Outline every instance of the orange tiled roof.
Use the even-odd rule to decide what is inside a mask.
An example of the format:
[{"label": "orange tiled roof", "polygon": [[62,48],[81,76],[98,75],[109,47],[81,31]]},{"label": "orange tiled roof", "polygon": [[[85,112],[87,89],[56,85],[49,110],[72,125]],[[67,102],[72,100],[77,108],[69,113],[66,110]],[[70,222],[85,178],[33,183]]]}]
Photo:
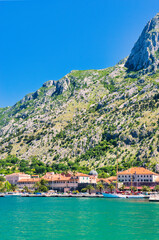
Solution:
[{"label": "orange tiled roof", "polygon": [[41,180],[40,178],[29,178],[27,179],[21,179],[17,182],[19,183],[23,182],[28,183],[37,182]]},{"label": "orange tiled roof", "polygon": [[135,174],[135,173],[139,175],[146,174],[147,175],[151,175],[149,174],[154,175],[159,175],[149,170],[142,167],[133,167],[129,169],[121,172],[118,172],[118,175],[124,175]]},{"label": "orange tiled roof", "polygon": [[108,180],[112,181],[116,181],[117,180],[117,176],[112,176],[106,179],[108,179]]},{"label": "orange tiled roof", "polygon": [[51,180],[51,182],[54,181],[67,181],[71,179],[71,177],[66,177],[61,175],[59,176],[54,175],[54,176],[47,178],[46,177],[44,178],[45,180],[50,182]]},{"label": "orange tiled roof", "polygon": [[85,177],[89,177],[91,176],[83,173],[76,173],[75,176],[79,176],[80,178],[80,176]]},{"label": "orange tiled roof", "polygon": [[98,177],[97,182],[101,182],[99,181],[104,182],[109,184],[112,183],[112,182],[117,180],[117,177],[116,176],[112,176],[108,178],[99,178]]}]

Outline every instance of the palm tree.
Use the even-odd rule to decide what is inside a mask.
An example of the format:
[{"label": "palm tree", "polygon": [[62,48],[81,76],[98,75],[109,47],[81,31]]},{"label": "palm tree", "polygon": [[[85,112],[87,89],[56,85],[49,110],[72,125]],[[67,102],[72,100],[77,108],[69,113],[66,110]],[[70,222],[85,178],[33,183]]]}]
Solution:
[{"label": "palm tree", "polygon": [[89,191],[89,195],[91,192],[91,190],[94,190],[94,187],[91,185],[87,185],[86,189]]},{"label": "palm tree", "polygon": [[14,184],[11,184],[10,190],[14,192],[17,188],[18,187]]},{"label": "palm tree", "polygon": [[4,184],[4,191],[6,191],[7,192],[11,190],[11,185],[7,180]]},{"label": "palm tree", "polygon": [[124,191],[125,189],[125,185],[123,184],[120,188],[121,191]]},{"label": "palm tree", "polygon": [[154,189],[155,191],[159,192],[159,185],[156,185]]},{"label": "palm tree", "polygon": [[4,192],[4,183],[0,181],[0,192]]},{"label": "palm tree", "polygon": [[112,192],[115,188],[116,187],[112,184],[110,184],[109,183],[108,188],[110,190],[111,194]]},{"label": "palm tree", "polygon": [[87,192],[87,188],[82,188],[81,191],[82,192],[84,193]]},{"label": "palm tree", "polygon": [[28,193],[29,191],[28,187],[26,185],[25,187],[24,185],[23,190]]},{"label": "palm tree", "polygon": [[150,192],[150,187],[146,186],[142,186],[142,192]]},{"label": "palm tree", "polygon": [[40,186],[40,182],[36,182],[34,185],[34,189],[36,190],[39,189]]},{"label": "palm tree", "polygon": [[98,182],[96,187],[99,191],[100,189],[100,194],[104,188],[103,184],[100,182]]},{"label": "palm tree", "polygon": [[131,188],[133,192],[136,192],[137,190],[137,188],[133,186],[131,187],[133,188]]},{"label": "palm tree", "polygon": [[48,190],[47,183],[48,183],[45,179],[41,179],[40,182],[35,183],[34,187],[35,189],[36,190],[40,192],[47,192]]}]

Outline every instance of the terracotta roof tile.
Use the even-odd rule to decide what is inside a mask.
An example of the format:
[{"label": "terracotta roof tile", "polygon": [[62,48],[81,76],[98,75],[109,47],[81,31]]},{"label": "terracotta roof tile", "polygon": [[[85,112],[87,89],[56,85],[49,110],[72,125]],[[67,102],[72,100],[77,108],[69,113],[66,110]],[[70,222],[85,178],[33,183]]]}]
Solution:
[{"label": "terracotta roof tile", "polygon": [[142,167],[133,167],[129,169],[121,172],[118,172],[118,175],[124,175],[135,174],[135,173],[140,175],[144,174],[148,175],[152,174],[150,175],[159,175],[149,170]]},{"label": "terracotta roof tile", "polygon": [[26,183],[39,182],[40,180],[40,178],[29,178],[27,179],[21,179],[17,182],[19,183],[23,182]]},{"label": "terracotta roof tile", "polygon": [[91,176],[83,173],[76,173],[75,176],[77,176],[81,177],[79,176],[84,177],[89,177]]}]

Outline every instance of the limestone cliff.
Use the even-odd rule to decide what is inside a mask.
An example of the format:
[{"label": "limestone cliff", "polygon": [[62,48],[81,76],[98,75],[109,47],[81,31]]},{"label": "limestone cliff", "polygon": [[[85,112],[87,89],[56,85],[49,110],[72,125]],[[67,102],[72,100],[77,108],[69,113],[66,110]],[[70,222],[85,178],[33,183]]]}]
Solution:
[{"label": "limestone cliff", "polygon": [[148,22],[140,36],[138,40],[135,44],[127,61],[125,65],[128,69],[128,70],[135,71],[143,69],[147,69],[147,71],[156,71],[159,67],[159,12],[155,17]]}]

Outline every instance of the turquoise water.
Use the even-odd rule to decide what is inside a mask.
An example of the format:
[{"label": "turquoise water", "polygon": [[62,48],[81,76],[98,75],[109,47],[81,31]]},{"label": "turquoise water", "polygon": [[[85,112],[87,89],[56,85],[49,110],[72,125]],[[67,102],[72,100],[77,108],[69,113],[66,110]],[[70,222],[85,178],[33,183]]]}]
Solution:
[{"label": "turquoise water", "polygon": [[159,203],[151,203],[142,201],[130,200],[108,199],[88,199],[84,198],[80,199],[70,198],[31,198],[10,197],[6,198],[0,198],[0,240],[47,240],[96,240],[143,240],[159,240]]}]

